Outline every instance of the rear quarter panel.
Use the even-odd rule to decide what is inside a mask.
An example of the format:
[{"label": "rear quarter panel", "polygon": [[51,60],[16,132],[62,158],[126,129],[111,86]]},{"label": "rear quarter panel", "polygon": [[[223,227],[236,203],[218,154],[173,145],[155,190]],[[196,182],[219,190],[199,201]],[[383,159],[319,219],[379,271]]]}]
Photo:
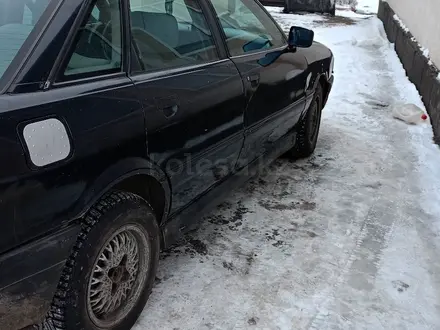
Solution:
[{"label": "rear quarter panel", "polygon": [[[135,93],[131,81],[126,78],[116,78],[101,82],[61,88],[45,92],[31,93],[13,96],[5,95],[0,97],[0,204],[2,227],[0,234],[0,253],[64,226],[74,219],[83,194],[106,168],[122,159],[130,157],[143,157],[146,153],[146,140],[143,111]],[[40,121],[49,118],[55,118],[64,123],[70,138],[71,152],[67,158],[59,162],[42,167],[33,164],[23,137],[23,128],[27,123]]]}]

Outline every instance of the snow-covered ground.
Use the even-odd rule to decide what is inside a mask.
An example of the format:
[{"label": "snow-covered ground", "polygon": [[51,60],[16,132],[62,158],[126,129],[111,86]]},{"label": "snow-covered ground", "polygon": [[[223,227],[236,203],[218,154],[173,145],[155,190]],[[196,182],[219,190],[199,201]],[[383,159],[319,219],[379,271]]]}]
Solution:
[{"label": "snow-covered ground", "polygon": [[[335,55],[335,84],[328,104],[323,114],[321,133],[315,155],[309,159],[293,162],[283,159],[276,161],[266,173],[235,192],[215,211],[205,218],[203,227],[189,236],[187,244],[163,255],[156,286],[135,330],[158,329],[170,330],[237,329],[440,329],[440,150],[432,143],[432,131],[429,125],[409,126],[392,118],[388,105],[409,102],[423,107],[415,87],[409,82],[393,48],[387,41],[382,25],[376,17],[344,11],[337,11],[338,17],[331,19],[316,15],[286,15],[278,8],[268,8],[284,28],[297,25],[313,28],[319,41],[331,47]],[[358,0],[364,11],[376,10],[378,0]]]}]

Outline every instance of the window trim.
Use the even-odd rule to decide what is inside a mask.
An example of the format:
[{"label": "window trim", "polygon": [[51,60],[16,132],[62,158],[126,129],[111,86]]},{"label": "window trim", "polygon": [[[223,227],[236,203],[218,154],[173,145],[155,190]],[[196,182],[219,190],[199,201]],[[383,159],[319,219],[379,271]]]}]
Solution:
[{"label": "window trim", "polygon": [[86,84],[95,82],[99,81],[108,80],[127,77],[126,73],[124,72],[119,72],[117,73],[112,73],[94,76],[90,77],[80,78],[73,80],[60,81],[52,84],[52,89],[59,88],[68,87],[78,85]]},{"label": "window trim", "polygon": [[[208,66],[222,61],[228,58],[226,51],[220,42],[217,28],[211,20],[213,19],[212,13],[210,8],[206,6],[206,1],[202,0],[197,0],[203,15],[206,21],[207,26],[211,34],[213,40],[214,46],[217,50],[218,58],[210,61],[206,61],[201,63],[180,65],[181,66],[166,67],[136,72],[133,72],[132,67],[128,72],[130,77],[137,77],[145,75],[152,75],[152,77],[158,77],[162,76],[162,73],[167,76],[167,73],[181,70],[185,70],[197,67],[203,66]],[[137,46],[136,42],[132,36],[131,21],[130,13],[131,11],[130,1],[126,0],[127,14],[127,18],[129,22],[129,37],[133,42],[133,47]],[[142,62],[136,51],[134,55],[136,57],[137,61],[142,64]]]},{"label": "window trim", "polygon": [[[282,36],[285,43],[283,46],[279,46],[271,48],[266,48],[262,50],[258,50],[251,51],[238,55],[232,55],[227,44],[227,38],[224,30],[218,17],[217,13],[213,4],[212,0],[208,0],[210,6],[212,11],[213,11],[214,17],[217,23],[217,28],[219,29],[222,36],[224,46],[227,53],[228,57],[232,59],[248,55],[253,55],[261,53],[266,53],[269,51],[277,50],[278,49],[287,47],[288,43],[288,38],[285,33],[278,24],[275,20],[259,1],[253,0],[241,0],[246,6],[246,2],[253,2],[257,4],[262,10],[270,19],[274,24]],[[257,18],[258,20],[258,16],[253,13]],[[226,1],[228,0],[223,0]]]},{"label": "window trim", "polygon": [[52,23],[53,20],[63,5],[65,0],[52,0],[44,12],[35,26],[22,45],[14,58],[6,70],[0,78],[0,95],[8,92],[15,84],[20,72],[31,58],[38,44],[45,33]]},{"label": "window trim", "polygon": [[81,28],[92,12],[94,6],[98,0],[86,0],[83,5],[74,25],[70,31],[67,39],[58,57],[58,63],[54,64],[54,69],[48,80],[53,87],[57,87],[80,83],[90,82],[112,78],[122,75],[126,76],[127,63],[126,46],[126,37],[124,32],[125,20],[124,10],[126,6],[124,4],[126,0],[118,0],[120,5],[121,35],[121,57],[122,55],[120,72],[108,72],[103,71],[91,72],[90,76],[82,77],[75,77],[76,75],[71,79],[65,79],[64,72],[76,47],[76,38]]},{"label": "window trim", "polygon": [[209,7],[210,15],[212,20],[213,26],[215,23],[215,30],[219,31],[218,32],[218,35],[221,41],[223,51],[228,58],[231,58],[229,50],[227,46],[226,37],[223,27],[222,27],[219,19],[218,18],[214,5],[213,5],[211,0],[209,0],[204,2],[204,6]]},{"label": "window trim", "polygon": [[127,76],[130,71],[131,73],[133,56],[138,56],[134,50],[133,42],[131,34],[131,26],[130,11],[130,7],[129,0],[122,0],[122,28],[123,32],[122,36],[123,38],[122,40],[123,54],[125,54],[125,59],[126,60],[122,59],[123,71]]},{"label": "window trim", "polygon": [[224,59],[229,57],[223,38],[222,33],[217,23],[217,20],[214,9],[210,1],[203,0],[198,2],[201,4],[202,11],[205,15],[207,22],[208,26],[209,26],[217,48],[220,59]]},{"label": "window trim", "polygon": [[57,60],[54,64],[50,73],[49,74],[46,85],[44,89],[48,89],[51,86],[57,85],[57,81],[58,73],[66,56],[69,52],[72,47],[76,35],[84,20],[85,20],[85,16],[89,7],[94,0],[88,0],[84,1],[71,29],[70,30],[65,42],[62,46],[58,55]]},{"label": "window trim", "polygon": [[140,82],[142,83],[170,77],[170,76],[181,75],[194,72],[198,70],[210,67],[218,64],[227,63],[231,60],[228,57],[223,59],[219,59],[214,61],[201,63],[192,65],[181,66],[161,69],[153,71],[148,71],[136,73],[130,76],[135,84]]},{"label": "window trim", "polygon": [[[260,7],[267,15],[270,19],[275,25],[276,26],[283,37],[287,47],[288,41],[288,37],[284,31],[279,25],[275,19],[266,9],[262,4],[260,1],[250,0],[256,2]],[[242,0],[245,1],[247,0]]]},{"label": "window trim", "polygon": [[243,58],[249,56],[253,56],[261,54],[265,54],[269,52],[271,52],[278,51],[286,49],[286,46],[282,45],[284,46],[280,46],[271,48],[261,49],[263,50],[250,51],[239,55],[235,55],[230,57],[232,59],[236,59]]}]

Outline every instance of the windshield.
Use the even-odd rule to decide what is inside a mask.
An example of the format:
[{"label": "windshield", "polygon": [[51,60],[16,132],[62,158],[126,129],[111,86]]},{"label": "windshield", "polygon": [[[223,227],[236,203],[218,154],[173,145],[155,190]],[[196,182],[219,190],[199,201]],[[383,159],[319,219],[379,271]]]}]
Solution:
[{"label": "windshield", "polygon": [[0,80],[2,77],[33,30],[51,0],[0,0]]}]

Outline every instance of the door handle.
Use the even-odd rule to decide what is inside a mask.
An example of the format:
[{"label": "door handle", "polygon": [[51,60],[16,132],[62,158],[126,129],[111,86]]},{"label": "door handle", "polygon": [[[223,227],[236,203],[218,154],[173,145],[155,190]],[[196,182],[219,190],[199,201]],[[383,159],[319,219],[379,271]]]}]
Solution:
[{"label": "door handle", "polygon": [[260,79],[260,75],[258,74],[252,74],[247,77],[247,79],[251,84],[252,87],[257,87],[259,85]]},{"label": "door handle", "polygon": [[179,106],[176,104],[162,108],[162,111],[165,117],[168,118],[172,117],[177,113]]},{"label": "door handle", "polygon": [[163,114],[166,118],[170,118],[172,117],[178,112],[180,104],[179,99],[177,95],[170,95],[172,96],[160,97],[156,97],[155,100],[156,106]]}]

